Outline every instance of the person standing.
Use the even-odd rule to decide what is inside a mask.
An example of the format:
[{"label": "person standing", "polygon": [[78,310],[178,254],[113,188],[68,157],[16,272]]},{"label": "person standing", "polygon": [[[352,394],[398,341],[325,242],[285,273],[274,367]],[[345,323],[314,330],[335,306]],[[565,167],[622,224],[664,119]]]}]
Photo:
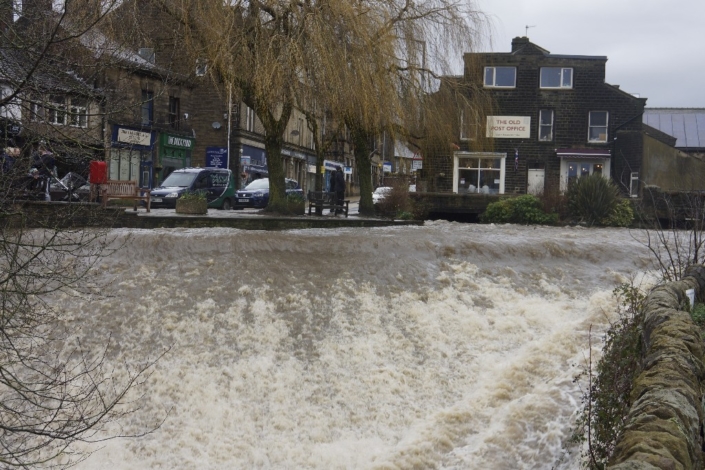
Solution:
[{"label": "person standing", "polygon": [[[335,183],[336,203],[337,207],[342,207],[345,196],[346,184],[344,175],[341,167],[339,165],[336,169],[334,176]],[[341,210],[336,210],[337,215]]]}]

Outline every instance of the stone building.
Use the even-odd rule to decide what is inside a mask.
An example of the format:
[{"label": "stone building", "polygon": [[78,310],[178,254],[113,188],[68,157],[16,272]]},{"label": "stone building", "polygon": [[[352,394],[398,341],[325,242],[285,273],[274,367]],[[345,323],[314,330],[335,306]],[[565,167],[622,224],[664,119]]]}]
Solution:
[{"label": "stone building", "polygon": [[426,156],[437,160],[429,163],[435,174],[425,173],[426,185],[433,178],[435,191],[456,193],[515,194],[564,191],[570,181],[590,174],[599,173],[614,179],[624,193],[637,194],[643,144],[638,140],[623,143],[619,136],[626,132],[642,132],[642,116],[646,100],[622,91],[618,86],[605,83],[606,56],[554,55],[524,37],[513,38],[511,52],[501,53],[469,53],[464,56],[465,67],[464,76],[448,78],[476,85],[489,95],[493,104],[490,112],[479,112],[471,108],[459,110],[457,141],[449,155]]}]

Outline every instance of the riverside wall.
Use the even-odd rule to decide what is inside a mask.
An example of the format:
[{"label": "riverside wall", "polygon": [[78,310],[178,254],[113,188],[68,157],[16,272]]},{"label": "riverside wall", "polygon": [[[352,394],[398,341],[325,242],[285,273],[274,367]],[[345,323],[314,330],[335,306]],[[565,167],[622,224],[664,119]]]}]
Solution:
[{"label": "riverside wall", "polygon": [[611,470],[703,469],[703,425],[704,421],[703,404],[703,381],[705,377],[705,367],[703,363],[705,348],[698,328],[690,317],[687,290],[694,289],[697,300],[705,298],[705,266],[690,267],[683,280],[656,287],[647,297],[643,330],[644,352],[642,371],[634,381],[632,395],[632,404],[623,434],[619,439],[608,466]]}]

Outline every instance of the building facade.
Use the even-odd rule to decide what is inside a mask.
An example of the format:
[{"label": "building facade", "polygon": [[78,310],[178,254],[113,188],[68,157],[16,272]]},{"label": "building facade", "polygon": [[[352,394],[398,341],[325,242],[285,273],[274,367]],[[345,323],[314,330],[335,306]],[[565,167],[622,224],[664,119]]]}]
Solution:
[{"label": "building facade", "polygon": [[622,132],[642,132],[642,116],[646,100],[620,90],[618,86],[605,83],[606,56],[556,55],[532,43],[525,37],[513,38],[511,53],[469,53],[464,56],[465,74],[455,78],[477,86],[490,96],[493,104],[490,112],[480,112],[470,107],[458,110],[458,140],[452,153],[433,163],[437,175],[426,175],[437,179],[435,189],[442,192],[492,194],[562,192],[572,180],[596,173],[613,178],[624,193],[637,193],[642,150],[638,141],[623,146],[618,137]]}]

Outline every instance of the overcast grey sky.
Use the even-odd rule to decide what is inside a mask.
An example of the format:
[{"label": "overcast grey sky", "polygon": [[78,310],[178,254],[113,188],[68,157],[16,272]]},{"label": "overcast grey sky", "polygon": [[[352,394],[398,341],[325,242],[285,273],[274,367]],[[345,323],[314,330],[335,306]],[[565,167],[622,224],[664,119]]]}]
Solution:
[{"label": "overcast grey sky", "polygon": [[622,90],[648,98],[647,107],[705,107],[705,0],[476,0],[479,9],[490,15],[493,21],[492,45],[484,48],[496,52],[510,52],[512,38],[525,35],[525,26],[529,24],[528,35],[530,41],[555,54],[567,54],[607,56],[606,82],[620,86]]}]

